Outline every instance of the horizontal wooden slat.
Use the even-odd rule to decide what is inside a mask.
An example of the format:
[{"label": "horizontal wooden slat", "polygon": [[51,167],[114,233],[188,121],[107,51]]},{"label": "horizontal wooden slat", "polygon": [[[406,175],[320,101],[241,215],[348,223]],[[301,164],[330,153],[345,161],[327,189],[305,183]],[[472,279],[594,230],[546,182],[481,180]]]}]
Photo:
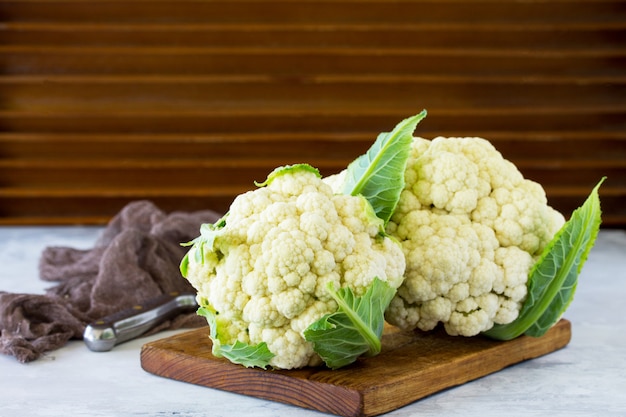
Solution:
[{"label": "horizontal wooden slat", "polygon": [[158,190],[124,189],[117,188],[110,190],[92,188],[88,193],[81,189],[74,192],[52,192],[46,189],[38,189],[15,193],[10,190],[0,191],[0,225],[7,224],[88,224],[95,223],[102,224],[106,223],[128,203],[142,199],[146,199],[151,201],[163,210],[168,212],[181,210],[188,211],[211,209],[224,214],[232,202],[233,196],[248,190],[240,188],[231,188],[223,190],[213,188],[201,189],[194,187],[191,191],[183,189]]},{"label": "horizontal wooden slat", "polygon": [[[286,132],[346,132],[361,131],[380,132],[390,129],[403,118],[417,113],[423,109],[422,103],[418,101],[412,106],[365,107],[348,109],[335,107],[330,104],[322,108],[291,108],[217,109],[209,111],[168,111],[84,112],[78,109],[66,112],[0,111],[0,129],[9,132],[22,131],[26,132],[79,133],[95,132],[124,133],[226,133],[262,131]],[[566,111],[556,108],[545,108],[530,106],[516,109],[504,108],[481,109],[477,107],[455,110],[441,108],[429,109],[428,121],[421,124],[417,133],[430,137],[451,129],[467,133],[462,136],[474,136],[474,132],[510,130],[512,126],[529,130],[592,130],[599,127],[610,132],[623,130],[626,113],[626,108],[606,107],[580,107]]]},{"label": "horizontal wooden slat", "polygon": [[557,50],[535,51],[531,48],[523,50],[460,48],[415,49],[361,48],[194,48],[190,47],[166,48],[149,47],[135,48],[119,48],[0,46],[0,64],[5,74],[142,74],[146,75],[163,74],[270,74],[290,76],[306,76],[314,74],[333,74],[376,73],[406,75],[415,73],[453,75],[524,75],[530,78],[541,75],[586,76],[593,74],[598,77],[624,76],[618,68],[626,66],[626,49],[569,51]]},{"label": "horizontal wooden slat", "polygon": [[142,0],[69,0],[63,1],[5,0],[0,3],[0,14],[8,20],[31,22],[43,22],[52,20],[64,22],[80,22],[86,19],[97,22],[130,22],[139,24],[147,22],[183,22],[187,23],[202,22],[232,23],[279,22],[287,21],[295,23],[358,21],[356,22],[381,22],[408,23],[436,21],[445,22],[466,21],[469,15],[476,22],[552,21],[598,21],[605,22],[620,21],[626,12],[624,4],[618,0],[608,1],[581,1],[571,0],[551,1],[547,0],[527,2],[487,0],[479,1],[457,0],[435,1],[431,0],[383,1],[343,0],[305,1],[283,0],[266,1],[260,0],[240,0],[221,2],[194,0],[169,1],[165,0],[150,1]]},{"label": "horizontal wooden slat", "polygon": [[509,22],[504,23],[494,22],[480,23],[462,21],[449,23],[428,21],[419,23],[391,24],[378,21],[372,23],[344,22],[340,23],[296,24],[290,22],[234,24],[213,23],[205,24],[173,23],[169,24],[69,23],[33,23],[11,22],[0,26],[0,45],[63,47],[192,47],[200,48],[214,47],[264,47],[268,46],[294,48],[331,47],[354,48],[453,48],[462,45],[471,45],[475,48],[524,49],[547,50],[561,48],[565,50],[588,49],[601,49],[606,50],[623,48],[623,33],[626,28],[624,22],[570,22],[566,21],[529,23]]},{"label": "horizontal wooden slat", "polygon": [[[268,77],[217,77],[201,78],[161,77],[138,79],[134,77],[96,78],[6,78],[1,82],[0,101],[4,108],[55,111],[74,109],[78,100],[83,111],[101,111],[114,110],[118,112],[144,110],[202,111],[228,108],[232,109],[261,107],[268,108],[374,108],[381,106],[419,105],[431,109],[445,108],[450,110],[463,109],[471,106],[487,110],[506,107],[512,109],[534,105],[540,108],[557,107],[564,112],[571,108],[596,106],[600,108],[626,108],[626,74],[622,78],[587,80],[583,83],[579,78],[555,80],[506,80],[499,79],[481,80],[440,77],[406,77],[402,78],[380,77],[312,77],[299,80]],[[507,94],[477,94],[477,91],[505,90]]]},{"label": "horizontal wooden slat", "polygon": [[[244,158],[254,155],[261,158],[293,156],[296,144],[303,158],[322,158],[352,157],[365,151],[372,143],[377,133],[373,130],[348,132],[264,132],[205,134],[119,134],[91,133],[87,134],[65,133],[0,133],[0,160],[29,159],[62,159],[69,156],[79,160],[120,159],[139,156],[153,160],[169,159],[175,154],[177,159],[208,160],[227,158]],[[543,161],[578,158],[582,155],[592,155],[599,160],[626,160],[626,131],[557,131],[473,131],[468,133],[490,140],[506,158],[514,161],[539,159]],[[426,139],[434,139],[428,133],[446,137],[456,137],[466,135],[467,131],[452,131],[440,130],[431,133],[425,122],[418,130]]]},{"label": "horizontal wooden slat", "polygon": [[118,135],[96,134],[33,134],[29,133],[11,134],[0,134],[0,158],[5,160],[26,159],[61,159],[70,157],[81,160],[144,158],[155,160],[169,160],[174,154],[177,160],[218,160],[226,158],[249,158],[251,154],[258,158],[284,159],[295,155],[294,148],[300,149],[301,157],[308,160],[314,158],[348,158],[364,152],[372,143],[375,135],[366,133],[335,133],[331,134],[298,132],[280,133],[274,132],[266,133],[252,132],[244,134],[238,133],[209,135],[205,134],[128,134]]}]

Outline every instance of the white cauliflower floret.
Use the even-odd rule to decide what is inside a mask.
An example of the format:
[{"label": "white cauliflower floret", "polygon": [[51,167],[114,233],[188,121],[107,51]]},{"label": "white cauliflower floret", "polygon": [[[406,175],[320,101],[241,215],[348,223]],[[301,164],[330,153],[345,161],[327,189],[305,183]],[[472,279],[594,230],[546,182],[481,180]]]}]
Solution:
[{"label": "white cauliflower floret", "polygon": [[389,322],[403,328],[430,330],[442,322],[448,334],[472,336],[489,329],[495,324],[508,324],[516,318],[526,296],[528,273],[537,257],[565,221],[562,215],[548,205],[544,190],[540,185],[527,179],[486,140],[479,138],[440,138],[433,141],[415,137],[405,173],[405,188],[386,231],[401,241],[406,259],[405,279],[387,310],[386,317]]},{"label": "white cauliflower floret", "polygon": [[[302,334],[306,328],[323,316],[337,311],[337,304],[327,291],[330,283],[336,288],[350,288],[357,296],[363,294],[377,277],[395,289],[402,283],[405,266],[404,254],[398,242],[384,234],[383,221],[377,217],[367,200],[360,196],[336,195],[314,170],[302,169],[288,169],[278,174],[272,173],[262,187],[238,196],[233,202],[221,228],[216,231],[210,244],[194,245],[188,254],[185,276],[198,292],[198,299],[202,306],[214,311],[218,319],[219,341],[223,346],[239,342],[255,345],[265,342],[273,355],[269,366],[286,369],[318,364],[322,361]],[[194,252],[202,248],[202,257]]]}]

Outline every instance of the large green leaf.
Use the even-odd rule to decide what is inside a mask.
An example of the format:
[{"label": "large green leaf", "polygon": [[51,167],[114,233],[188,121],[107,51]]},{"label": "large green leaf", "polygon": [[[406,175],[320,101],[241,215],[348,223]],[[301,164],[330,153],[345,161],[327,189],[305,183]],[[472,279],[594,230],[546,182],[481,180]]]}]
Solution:
[{"label": "large green leaf", "polygon": [[426,116],[427,112],[424,110],[420,113],[402,121],[390,132],[380,133],[375,142],[366,153],[354,160],[347,168],[342,193],[349,195],[362,195],[370,202],[378,217],[387,222],[393,213],[397,205],[404,186],[404,175],[413,137],[413,133],[418,123]]},{"label": "large green leaf", "polygon": [[350,288],[342,288],[336,291],[330,285],[328,291],[338,304],[338,310],[334,313],[326,315],[309,326],[304,332],[305,339],[314,344],[314,349],[329,368],[336,369],[352,363],[362,355],[373,356],[381,352],[381,340],[384,324],[384,313],[394,295],[396,290],[376,277],[363,296],[356,297]]},{"label": "large green leaf", "polygon": [[559,320],[573,299],[579,275],[598,234],[601,222],[601,211],[598,190],[604,179],[604,177],[594,188],[582,206],[575,210],[569,219],[546,247],[539,259],[530,271],[528,283],[528,295],[517,319],[511,323],[504,325],[497,325],[483,334],[495,339],[504,340],[509,340],[524,334],[535,337],[542,336],[553,325]]}]

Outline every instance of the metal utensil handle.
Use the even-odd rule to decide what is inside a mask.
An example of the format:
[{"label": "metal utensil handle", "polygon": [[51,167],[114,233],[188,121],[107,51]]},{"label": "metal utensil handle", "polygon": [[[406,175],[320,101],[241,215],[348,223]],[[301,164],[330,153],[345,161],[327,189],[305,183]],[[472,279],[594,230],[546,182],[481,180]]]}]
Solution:
[{"label": "metal utensil handle", "polygon": [[109,351],[116,345],[140,336],[160,323],[180,313],[187,311],[194,311],[197,307],[195,294],[173,292],[153,299],[143,304],[139,304],[91,323],[85,329],[83,336],[84,342],[90,350],[100,352]]}]

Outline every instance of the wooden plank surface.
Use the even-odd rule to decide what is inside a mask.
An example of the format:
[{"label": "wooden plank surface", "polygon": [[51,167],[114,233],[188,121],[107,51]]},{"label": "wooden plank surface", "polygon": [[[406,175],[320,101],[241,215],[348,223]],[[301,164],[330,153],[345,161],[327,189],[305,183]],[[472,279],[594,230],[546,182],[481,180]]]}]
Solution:
[{"label": "wooden plank surface", "polygon": [[[603,175],[609,177],[601,190],[604,226],[625,227],[626,223],[626,2],[619,0],[444,0],[231,0],[227,1],[179,0],[0,0],[0,224],[55,223],[105,223],[130,201],[149,197],[166,211],[208,208],[224,212],[238,192],[249,188],[278,164],[305,162],[316,163],[324,174],[334,173],[368,147],[380,132],[391,129],[397,122],[426,108],[430,115],[419,125],[417,134],[430,139],[437,136],[480,136],[489,140],[528,177],[545,185],[550,204],[568,216]],[[232,161],[228,167],[207,164],[207,160]]]},{"label": "wooden plank surface", "polygon": [[563,318],[544,337],[534,338],[523,336],[511,341],[501,342],[481,337],[466,338],[452,337],[439,332],[424,334],[413,332],[404,332],[392,327],[385,328],[382,353],[375,357],[360,360],[350,366],[336,370],[321,368],[307,368],[299,370],[263,370],[255,368],[246,368],[212,356],[208,328],[201,328],[145,344],[141,351],[141,364],[144,370],[159,376],[212,388],[284,403],[342,416],[373,416],[394,410],[444,389],[456,386],[498,371],[508,366],[544,355],[565,347],[571,339],[571,323]]}]

